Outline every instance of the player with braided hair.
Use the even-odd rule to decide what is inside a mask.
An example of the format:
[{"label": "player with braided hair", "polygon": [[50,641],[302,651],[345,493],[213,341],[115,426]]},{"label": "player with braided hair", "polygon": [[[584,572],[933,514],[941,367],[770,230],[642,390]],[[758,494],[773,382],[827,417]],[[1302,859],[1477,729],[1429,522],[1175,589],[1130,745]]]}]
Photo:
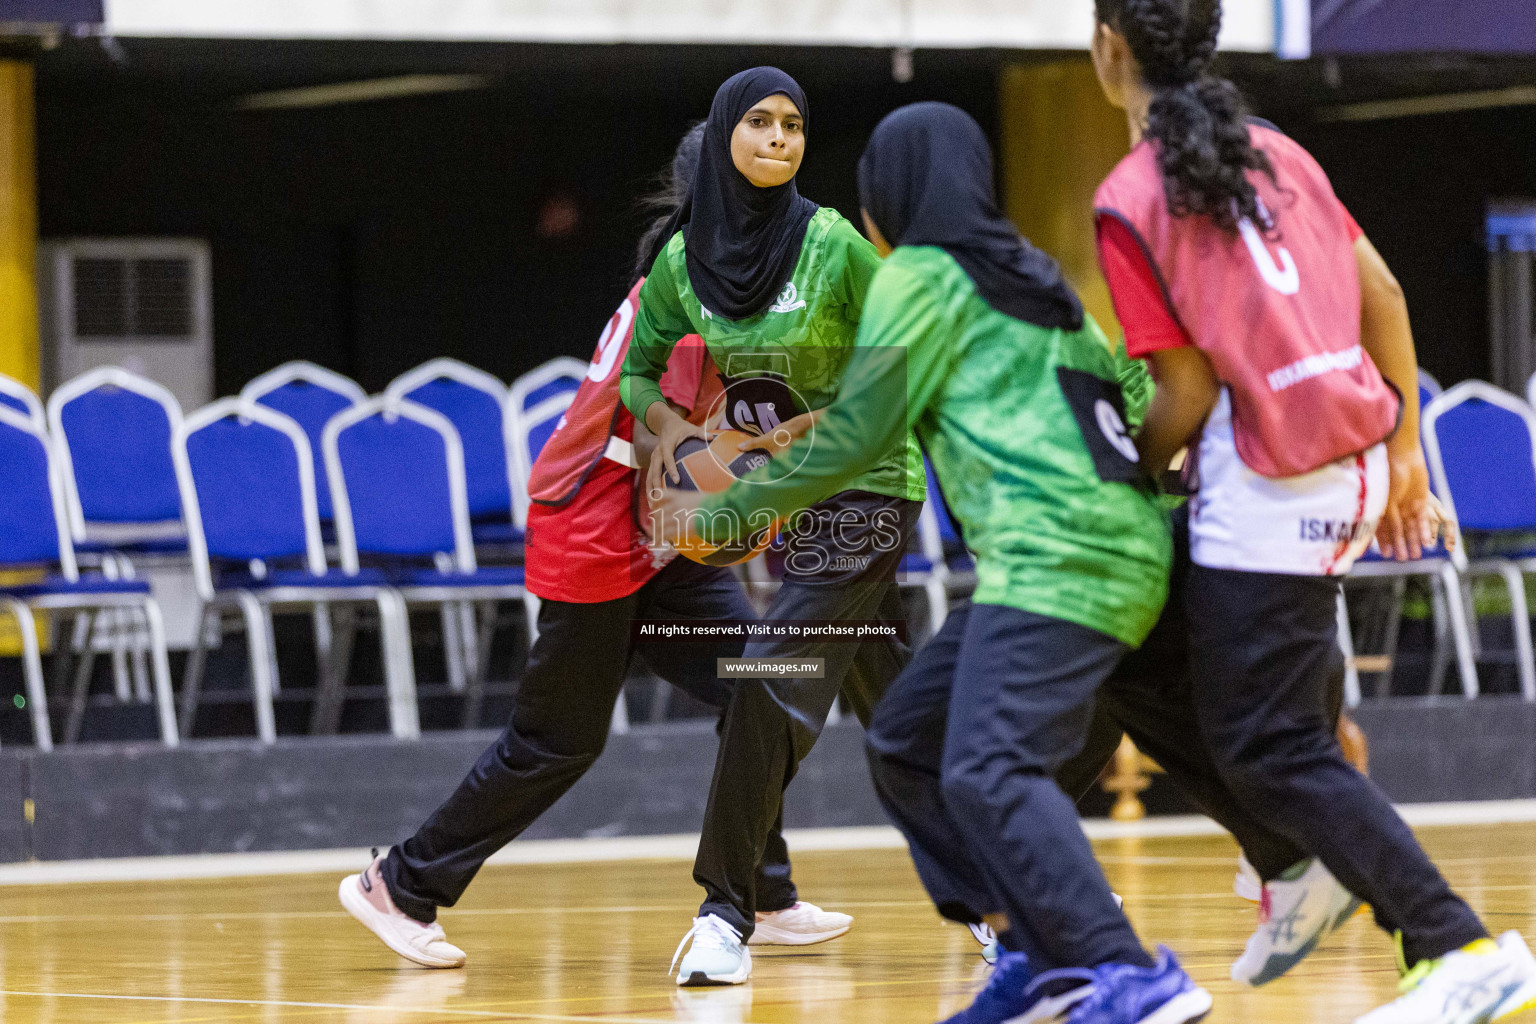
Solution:
[{"label": "player with braided hair", "polygon": [[1247,109],[1235,84],[1211,73],[1221,15],[1220,0],[1097,0],[1100,19],[1112,18],[1140,63],[1141,72],[1151,93],[1146,113],[1145,136],[1156,141],[1156,156],[1169,209],[1174,217],[1207,217],[1224,230],[1235,231],[1244,217],[1258,224],[1265,220],[1256,186],[1247,177],[1249,171],[1261,172],[1274,184],[1276,172],[1268,156],[1250,137]]},{"label": "player with braided hair", "polygon": [[1265,883],[1258,928],[1233,968],[1234,979],[1258,985],[1284,974],[1366,901],[1398,940],[1404,995],[1356,1024],[1456,1024],[1499,1020],[1536,1005],[1536,959],[1516,931],[1493,941],[1475,913],[1450,888],[1383,794],[1348,764],[1335,738],[1326,694],[1337,655],[1337,580],[1373,539],[1391,558],[1417,558],[1442,527],[1440,510],[1429,494],[1419,437],[1416,358],[1402,291],[1310,155],[1272,126],[1248,117],[1236,87],[1211,72],[1221,17],[1219,0],[1097,0],[1093,60],[1107,99],[1127,113],[1133,149],[1100,187],[1095,202],[1101,260],[1130,355],[1147,359],[1158,387],[1136,439],[1143,467],[1162,467],[1188,445],[1189,549],[1183,607],[1188,633],[1188,692],[1202,739],[1227,795],[1305,856],[1287,866],[1278,854],[1256,864]]}]

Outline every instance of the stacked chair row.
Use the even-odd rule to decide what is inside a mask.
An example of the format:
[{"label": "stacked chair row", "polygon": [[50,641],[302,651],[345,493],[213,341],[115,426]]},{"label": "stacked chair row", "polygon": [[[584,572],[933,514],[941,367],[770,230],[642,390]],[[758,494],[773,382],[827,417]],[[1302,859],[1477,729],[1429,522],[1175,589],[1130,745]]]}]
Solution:
[{"label": "stacked chair row", "polygon": [[[151,663],[161,736],[168,745],[192,731],[208,644],[232,625],[246,632],[257,734],[269,743],[277,736],[272,696],[279,690],[271,613],[313,609],[319,686],[312,731],[335,731],[350,640],[332,645],[331,612],[371,605],[378,613],[391,732],[404,739],[420,735],[407,608],[431,605],[441,609],[451,689],[466,691],[465,720],[477,717],[498,600],[522,600],[531,630],[537,610],[524,590],[520,554],[528,470],[585,376],[586,365],[568,358],[546,364],[507,387],[494,377],[454,360],[439,359],[405,374],[374,399],[346,378],[303,361],[284,365],[185,419],[173,396],[153,382],[114,367],[94,370],[58,388],[45,410],[28,388],[0,378],[0,473],[19,483],[0,496],[0,568],[33,571],[0,587],[0,606],[18,619],[36,743],[45,750],[52,745],[34,611],[78,613],[72,645],[81,654],[66,739],[77,735],[96,646],[90,616],[114,618]],[[203,610],[177,716],[174,710],[160,609],[133,571],[134,558],[189,558]],[[134,697],[129,671],[118,680],[118,696]],[[482,566],[481,553],[504,565]],[[82,576],[86,559],[99,571]],[[136,696],[149,700],[147,680]]]},{"label": "stacked chair row", "polygon": [[[1464,697],[1479,696],[1478,662],[1513,661],[1522,698],[1536,702],[1536,668],[1524,577],[1536,570],[1536,410],[1525,400],[1482,381],[1466,381],[1444,391],[1430,375],[1420,372],[1421,432],[1433,489],[1458,521],[1466,541],[1451,551],[1439,545],[1414,562],[1396,563],[1371,554],[1357,562],[1350,579],[1393,579],[1395,591],[1385,635],[1386,654],[1376,659],[1377,696],[1388,693],[1404,580],[1417,575],[1430,581],[1433,648],[1427,691],[1440,695],[1450,663],[1456,663]],[[1478,577],[1492,577],[1501,582],[1508,600],[1513,650],[1502,652],[1484,649],[1470,583]],[[1361,700],[1360,677],[1369,661],[1356,657],[1343,597],[1340,606],[1341,641],[1350,664],[1346,677],[1346,701],[1353,706]],[[1530,398],[1536,399],[1535,377],[1527,388]]]}]

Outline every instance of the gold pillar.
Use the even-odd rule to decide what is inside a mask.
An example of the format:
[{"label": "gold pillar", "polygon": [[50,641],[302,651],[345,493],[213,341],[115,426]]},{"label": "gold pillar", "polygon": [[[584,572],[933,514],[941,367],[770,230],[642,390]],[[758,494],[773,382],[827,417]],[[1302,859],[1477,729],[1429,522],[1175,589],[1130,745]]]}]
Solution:
[{"label": "gold pillar", "polygon": [[1104,100],[1089,59],[1085,56],[1044,63],[1005,67],[1000,79],[1000,124],[1003,209],[1028,239],[1056,258],[1086,306],[1111,337],[1118,336],[1119,328],[1096,257],[1091,199],[1098,186],[1130,148],[1125,115]]},{"label": "gold pillar", "polygon": [[0,371],[36,389],[40,387],[40,358],[35,270],[37,226],[34,120],[34,73],[31,63],[0,60]]},{"label": "gold pillar", "polygon": [[[40,385],[40,360],[35,270],[37,226],[35,164],[33,65],[27,62],[0,61],[0,371],[36,390]],[[21,650],[15,619],[0,616],[0,655],[15,655]]]}]

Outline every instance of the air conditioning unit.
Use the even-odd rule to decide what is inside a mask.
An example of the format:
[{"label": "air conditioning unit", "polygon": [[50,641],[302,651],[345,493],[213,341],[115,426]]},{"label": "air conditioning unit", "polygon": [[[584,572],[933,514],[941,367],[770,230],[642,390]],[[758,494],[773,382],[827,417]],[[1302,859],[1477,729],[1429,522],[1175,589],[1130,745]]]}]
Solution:
[{"label": "air conditioning unit", "polygon": [[173,392],[187,412],[208,403],[213,397],[212,324],[209,247],[203,240],[172,238],[73,239],[45,240],[38,250],[38,283],[43,346],[44,387],[47,391],[91,368],[113,364],[155,380]]}]

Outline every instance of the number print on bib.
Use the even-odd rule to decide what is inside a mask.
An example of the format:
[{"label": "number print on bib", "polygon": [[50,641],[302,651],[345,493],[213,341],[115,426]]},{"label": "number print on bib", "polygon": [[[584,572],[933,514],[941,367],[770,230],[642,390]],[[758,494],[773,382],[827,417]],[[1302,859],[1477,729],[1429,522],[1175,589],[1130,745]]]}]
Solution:
[{"label": "number print on bib", "polygon": [[1056,372],[1060,389],[1072,412],[1098,475],[1105,482],[1134,483],[1141,478],[1137,449],[1126,428],[1124,400],[1118,384],[1083,371],[1058,367]]},{"label": "number print on bib", "polygon": [[601,382],[609,376],[626,347],[624,343],[629,334],[635,312],[633,304],[627,299],[613,315],[600,337],[596,355],[587,370],[587,378],[594,382]]},{"label": "number print on bib", "polygon": [[[1239,220],[1239,229],[1246,245],[1264,281],[1280,294],[1290,296],[1298,293],[1301,285],[1299,270],[1290,252],[1282,246],[1277,248],[1279,259],[1277,263],[1261,233],[1250,218],[1244,217]],[[1269,215],[1260,203],[1261,218],[1270,224]]]}]

